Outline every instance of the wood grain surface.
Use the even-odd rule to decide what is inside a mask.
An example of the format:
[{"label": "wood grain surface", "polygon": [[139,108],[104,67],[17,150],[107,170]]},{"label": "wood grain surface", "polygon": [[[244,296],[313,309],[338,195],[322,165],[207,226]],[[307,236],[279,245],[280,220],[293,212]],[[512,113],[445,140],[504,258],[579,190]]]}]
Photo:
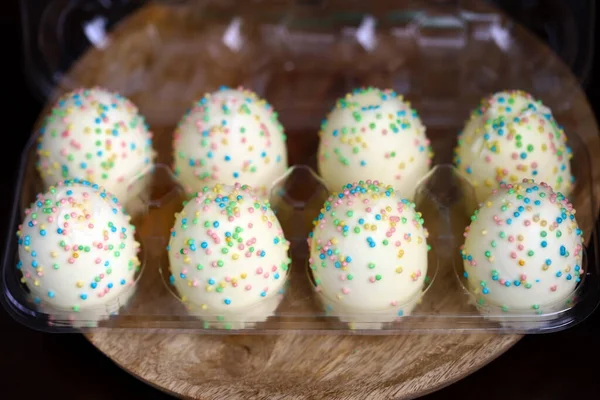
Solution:
[{"label": "wood grain surface", "polygon": [[[519,39],[521,56],[527,55],[528,75],[514,70],[493,52],[485,59],[501,74],[478,81],[486,67],[469,61],[474,52],[482,52],[482,48],[469,49],[460,61],[429,55],[384,36],[375,53],[347,60],[347,54],[360,51],[343,41],[337,42],[328,53],[298,58],[294,66],[283,63],[278,71],[272,67],[285,59],[283,52],[295,50],[292,44],[266,60],[264,52],[252,41],[241,51],[235,52],[223,47],[220,39],[224,22],[214,16],[209,25],[203,17],[206,8],[167,7],[155,4],[143,8],[118,25],[105,48],[90,48],[64,79],[55,95],[78,86],[102,85],[128,96],[138,105],[152,127],[160,162],[170,164],[171,133],[174,125],[191,102],[221,85],[245,85],[256,90],[274,105],[288,131],[290,163],[314,165],[318,125],[335,98],[357,85],[398,86],[397,77],[404,71],[422,70],[417,76],[407,77],[419,87],[410,99],[423,117],[436,152],[436,163],[450,162],[458,126],[447,126],[443,117],[459,115],[463,121],[480,97],[494,90],[507,89],[506,84],[533,92],[552,108],[556,117],[568,132],[577,131],[577,148],[600,155],[600,141],[595,120],[583,93],[566,67],[551,51],[523,29],[516,27],[511,34]],[[266,398],[273,399],[409,399],[436,390],[473,372],[504,352],[521,338],[517,335],[469,334],[412,334],[385,336],[362,336],[350,333],[334,334],[221,335],[99,330],[86,337],[118,365],[153,386],[183,398],[208,399]],[[463,310],[463,299],[459,298],[453,270],[441,267],[436,278],[442,286],[423,303],[446,305],[447,310]],[[593,196],[582,186],[574,194],[576,206],[586,214],[584,231],[589,233],[598,209],[599,185],[594,185]],[[535,70],[544,70],[556,81],[549,92],[536,92]],[[592,163],[593,176],[587,181],[600,182],[600,160],[579,158],[574,169],[585,170],[586,163]],[[139,229],[167,229],[172,221],[172,210],[163,210],[157,222]],[[447,69],[467,70],[453,82],[437,80],[439,65]],[[310,70],[312,61],[324,64],[323,71],[308,78],[302,71]],[[463,103],[450,105],[442,101],[464,92]],[[341,74],[351,62],[354,74]],[[428,101],[433,95],[442,100],[432,106]],[[246,34],[250,37],[260,34],[250,29]],[[310,104],[300,101],[307,98],[316,99]]]}]

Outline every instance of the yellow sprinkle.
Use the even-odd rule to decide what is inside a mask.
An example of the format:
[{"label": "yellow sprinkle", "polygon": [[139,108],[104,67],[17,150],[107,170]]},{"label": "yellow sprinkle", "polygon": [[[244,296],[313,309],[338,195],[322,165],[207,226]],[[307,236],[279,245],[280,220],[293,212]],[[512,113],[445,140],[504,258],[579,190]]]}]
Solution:
[{"label": "yellow sprinkle", "polygon": [[213,290],[212,286],[209,285],[208,284],[205,288],[207,292],[211,292]]},{"label": "yellow sprinkle", "polygon": [[201,307],[202,310],[204,310],[208,309],[208,306],[206,304],[202,304]]},{"label": "yellow sprinkle", "polygon": [[398,252],[398,258],[402,258],[404,254],[404,250],[402,249],[401,248]]},{"label": "yellow sprinkle", "polygon": [[521,259],[521,260],[518,261],[518,263],[520,266],[524,266],[525,265],[525,261]]},{"label": "yellow sprinkle", "polygon": [[397,272],[395,273],[401,273],[403,272],[403,268],[399,266],[400,267],[397,267],[395,271]]},{"label": "yellow sprinkle", "polygon": [[233,260],[238,260],[239,258],[239,254],[233,254],[232,257]]},{"label": "yellow sprinkle", "polygon": [[34,286],[40,286],[40,281],[38,280],[34,280]]},{"label": "yellow sprinkle", "polygon": [[487,235],[488,231],[485,229],[481,231],[482,236],[483,235]]},{"label": "yellow sprinkle", "polygon": [[84,282],[82,281],[78,281],[77,280],[76,285],[78,288],[82,288],[84,286]]}]

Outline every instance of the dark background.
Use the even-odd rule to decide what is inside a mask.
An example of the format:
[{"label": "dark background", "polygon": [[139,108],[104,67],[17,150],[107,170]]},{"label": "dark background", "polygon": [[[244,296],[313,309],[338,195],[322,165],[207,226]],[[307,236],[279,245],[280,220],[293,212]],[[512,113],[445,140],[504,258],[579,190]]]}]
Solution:
[{"label": "dark background", "polygon": [[[30,330],[16,323],[0,307],[0,398],[42,398],[52,394],[62,398],[103,399],[152,399],[169,397],[147,386],[120,369],[98,351],[81,335],[59,335],[45,334]],[[464,399],[510,399],[543,400],[566,399],[575,395],[581,399],[600,399],[600,374],[594,365],[600,358],[600,312],[596,312],[593,316],[576,327],[560,333],[526,337],[506,353],[482,369],[452,386],[425,397],[426,400],[448,399],[455,396]],[[18,4],[17,0],[6,0],[0,9],[0,26],[3,40],[0,49],[0,62],[3,76],[0,85],[0,133],[5,139],[0,144],[1,179],[3,184],[0,198],[2,205],[0,216],[0,239],[4,239],[16,173],[17,160],[43,104],[33,95],[25,81]],[[598,80],[593,67],[586,90],[597,116],[600,109],[598,91]]]}]

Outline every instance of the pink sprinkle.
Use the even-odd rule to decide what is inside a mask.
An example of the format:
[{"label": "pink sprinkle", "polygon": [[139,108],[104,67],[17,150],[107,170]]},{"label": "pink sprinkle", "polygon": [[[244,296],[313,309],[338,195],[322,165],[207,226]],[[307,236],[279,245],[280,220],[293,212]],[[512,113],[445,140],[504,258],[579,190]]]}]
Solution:
[{"label": "pink sprinkle", "polygon": [[516,247],[518,247],[518,250],[522,251],[524,249],[524,245],[522,244],[520,244]]},{"label": "pink sprinkle", "polygon": [[501,285],[504,285],[506,281],[504,280],[506,279],[500,279],[499,282]]},{"label": "pink sprinkle", "polygon": [[398,302],[399,301],[394,300],[392,301],[391,301],[390,305],[393,306],[397,306]]},{"label": "pink sprinkle", "polygon": [[270,276],[269,272],[265,272],[263,275],[263,276],[265,279],[269,277]]},{"label": "pink sprinkle", "polygon": [[369,280],[372,284],[373,283],[376,281],[376,278],[372,276],[372,277],[369,278]]},{"label": "pink sprinkle", "polygon": [[192,282],[192,286],[195,287],[199,286],[198,285],[198,281],[197,280],[193,280]]},{"label": "pink sprinkle", "polygon": [[101,263],[101,259],[100,258],[96,258],[95,261],[96,265],[97,264]]},{"label": "pink sprinkle", "polygon": [[517,258],[517,254],[515,252],[511,252],[510,255],[512,259],[516,259]]},{"label": "pink sprinkle", "polygon": [[553,293],[554,292],[557,290],[557,285],[554,285],[550,287],[550,289]]},{"label": "pink sprinkle", "polygon": [[347,294],[351,291],[347,288],[342,288],[342,292],[343,294]]},{"label": "pink sprinkle", "polygon": [[75,260],[74,258],[69,258],[68,261],[70,264],[74,264]]},{"label": "pink sprinkle", "polygon": [[257,274],[259,275],[263,273],[263,269],[260,267],[258,267],[256,271],[256,275]]},{"label": "pink sprinkle", "polygon": [[524,223],[525,226],[530,226],[531,222],[529,220],[525,220]]},{"label": "pink sprinkle", "polygon": [[231,282],[231,278],[227,276],[226,278],[225,276],[225,281],[227,282]]},{"label": "pink sprinkle", "polygon": [[252,286],[249,284],[245,286],[245,290],[246,290],[248,291],[252,289]]}]

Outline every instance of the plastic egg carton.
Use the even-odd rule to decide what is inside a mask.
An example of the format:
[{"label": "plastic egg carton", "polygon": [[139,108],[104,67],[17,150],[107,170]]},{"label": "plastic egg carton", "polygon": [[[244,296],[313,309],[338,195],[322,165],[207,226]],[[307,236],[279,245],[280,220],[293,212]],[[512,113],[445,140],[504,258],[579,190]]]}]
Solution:
[{"label": "plastic egg carton", "polygon": [[[596,122],[580,88],[590,57],[585,48],[586,38],[565,22],[572,10],[559,1],[523,5],[523,13],[535,14],[544,6],[557,55],[493,4],[470,1],[254,1],[238,4],[206,1],[82,2],[51,1],[43,7],[24,5],[27,69],[33,89],[51,103],[60,93],[79,87],[103,86],[127,97],[138,106],[154,134],[157,163],[145,178],[145,191],[127,204],[141,244],[143,265],[132,288],[113,303],[84,313],[60,312],[33,303],[17,269],[17,240],[15,233],[27,207],[44,188],[35,168],[35,132],[22,156],[0,278],[0,301],[15,319],[32,328],[52,332],[70,332],[100,329],[242,333],[318,332],[368,334],[391,334],[407,332],[458,332],[541,333],[565,329],[588,317],[600,302],[599,264],[597,259],[598,167],[590,153],[598,143]],[[183,302],[172,285],[166,248],[175,213],[181,210],[185,194],[172,172],[172,131],[190,103],[223,85],[247,87],[272,103],[286,131],[290,169],[271,186],[270,199],[290,245],[291,271],[284,291],[258,306],[228,314],[211,314]],[[359,87],[391,88],[409,100],[422,119],[434,152],[433,167],[416,188],[415,202],[429,232],[428,270],[423,290],[391,317],[384,312],[356,314],[333,309],[317,291],[309,270],[307,237],[330,191],[316,172],[317,135],[322,120],[338,98]],[[513,313],[477,304],[465,281],[460,247],[464,241],[463,232],[477,206],[472,185],[451,163],[457,136],[472,110],[488,93],[519,88],[542,100],[566,131],[573,154],[571,165],[576,184],[570,199],[577,211],[577,220],[586,237],[582,279],[569,298],[541,311]],[[580,72],[574,77],[568,67]]]}]

